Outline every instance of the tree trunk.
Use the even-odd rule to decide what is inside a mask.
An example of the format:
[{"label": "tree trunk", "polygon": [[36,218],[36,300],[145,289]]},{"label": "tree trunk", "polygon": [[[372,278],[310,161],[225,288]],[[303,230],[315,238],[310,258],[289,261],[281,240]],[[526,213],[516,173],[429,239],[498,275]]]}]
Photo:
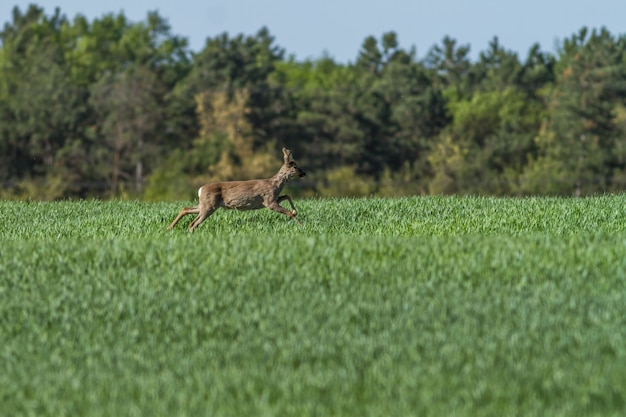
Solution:
[{"label": "tree trunk", "polygon": [[143,165],[142,161],[143,147],[143,138],[140,133],[137,144],[138,158],[136,163],[135,178],[136,187],[136,191],[140,196],[142,192],[143,180]]},{"label": "tree trunk", "polygon": [[138,160],[136,164],[135,177],[136,186],[136,190],[139,195],[141,195],[143,183],[143,165],[141,160]]},{"label": "tree trunk", "polygon": [[120,153],[117,150],[114,154],[114,163],[112,175],[112,189],[111,187],[112,196],[115,196],[118,188],[119,174]]}]

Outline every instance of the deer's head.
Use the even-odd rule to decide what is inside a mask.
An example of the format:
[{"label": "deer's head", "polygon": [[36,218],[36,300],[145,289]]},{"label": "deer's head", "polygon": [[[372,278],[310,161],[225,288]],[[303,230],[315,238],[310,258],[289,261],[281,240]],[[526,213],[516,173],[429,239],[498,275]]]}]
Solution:
[{"label": "deer's head", "polygon": [[304,171],[298,167],[296,162],[293,157],[291,151],[285,148],[282,148],[284,163],[283,168],[286,172],[288,180],[289,179],[297,177],[302,177],[306,175]]}]

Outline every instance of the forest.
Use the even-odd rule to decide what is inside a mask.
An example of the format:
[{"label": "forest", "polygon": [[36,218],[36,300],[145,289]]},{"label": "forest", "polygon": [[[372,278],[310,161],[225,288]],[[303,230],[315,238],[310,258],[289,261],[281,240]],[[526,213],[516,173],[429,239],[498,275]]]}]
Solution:
[{"label": "forest", "polygon": [[626,34],[612,34],[605,28],[582,28],[575,34],[565,34],[554,53],[544,52],[537,43],[522,58],[501,44],[496,35],[472,61],[469,46],[447,36],[419,57],[414,47],[403,48],[395,31],[366,37],[352,62],[341,63],[328,56],[299,61],[278,45],[267,27],[252,35],[224,33],[206,40],[203,50],[191,52],[186,38],[171,33],[166,17],[150,11],[144,21],[134,22],[117,12],[90,21],[80,14],[69,18],[58,9],[50,13],[33,4],[23,11],[15,7],[0,33],[0,199],[51,200],[82,198],[164,200],[193,198],[197,186],[209,181],[258,178],[272,175],[281,164],[281,146],[289,147],[308,176],[290,186],[294,194],[305,197],[435,195],[445,194],[511,196],[541,195],[580,196],[621,192],[626,186]]}]

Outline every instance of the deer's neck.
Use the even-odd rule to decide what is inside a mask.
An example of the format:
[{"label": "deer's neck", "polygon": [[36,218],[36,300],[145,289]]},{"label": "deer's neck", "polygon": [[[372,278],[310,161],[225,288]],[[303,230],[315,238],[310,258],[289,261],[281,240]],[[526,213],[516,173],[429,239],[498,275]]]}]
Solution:
[{"label": "deer's neck", "polygon": [[280,192],[288,180],[288,176],[287,171],[281,168],[274,176],[270,178],[271,181],[274,187]]}]

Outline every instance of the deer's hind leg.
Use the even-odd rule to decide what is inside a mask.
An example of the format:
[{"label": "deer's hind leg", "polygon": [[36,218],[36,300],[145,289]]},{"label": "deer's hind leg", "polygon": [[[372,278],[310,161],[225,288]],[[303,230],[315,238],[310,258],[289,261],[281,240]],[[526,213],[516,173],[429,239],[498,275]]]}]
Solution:
[{"label": "deer's hind leg", "polygon": [[208,217],[218,208],[216,207],[212,207],[204,211],[200,211],[198,215],[189,226],[189,233],[193,233],[196,228]]},{"label": "deer's hind leg", "polygon": [[167,228],[167,230],[171,230],[180,220],[183,217],[189,214],[196,214],[200,213],[200,209],[199,206],[195,206],[197,207],[186,207],[182,209],[178,215],[174,220]]},{"label": "deer's hind leg", "polygon": [[212,214],[221,206],[223,206],[223,201],[219,193],[208,193],[207,195],[200,198],[198,215],[189,226],[189,232],[193,233],[196,228],[208,217]]}]

